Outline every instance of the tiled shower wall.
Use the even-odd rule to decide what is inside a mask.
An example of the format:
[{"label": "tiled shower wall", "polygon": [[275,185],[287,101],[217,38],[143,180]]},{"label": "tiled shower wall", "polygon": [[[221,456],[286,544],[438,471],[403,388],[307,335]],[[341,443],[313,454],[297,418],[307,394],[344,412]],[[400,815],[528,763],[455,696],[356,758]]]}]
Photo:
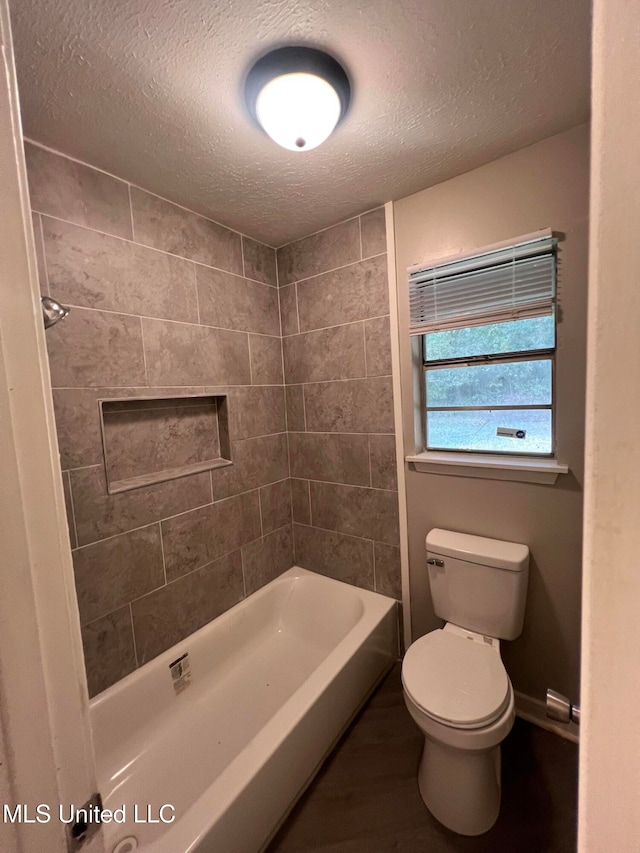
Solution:
[{"label": "tiled shower wall", "polygon": [[380,208],[283,247],[277,253],[281,311],[296,561],[299,565],[396,598],[401,598],[396,467],[390,345],[389,306],[384,208]]},{"label": "tiled shower wall", "polygon": [[[233,605],[293,564],[290,490],[275,250],[117,179],[28,143],[26,153],[42,291],[73,307],[69,316],[46,334],[90,694],[96,694]],[[183,395],[227,392],[233,465],[111,495],[107,494],[97,401],[101,398]],[[118,450],[126,463],[125,443]]]}]

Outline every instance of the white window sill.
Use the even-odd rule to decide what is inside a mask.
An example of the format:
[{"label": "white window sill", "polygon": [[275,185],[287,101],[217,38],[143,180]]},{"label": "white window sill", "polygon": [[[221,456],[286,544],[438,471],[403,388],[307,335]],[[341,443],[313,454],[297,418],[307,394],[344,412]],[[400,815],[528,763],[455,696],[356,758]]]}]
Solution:
[{"label": "white window sill", "polygon": [[568,474],[569,466],[548,458],[523,458],[504,456],[450,452],[427,451],[407,456],[406,461],[415,465],[415,470],[420,472],[456,476],[547,484],[554,484],[559,474]]}]

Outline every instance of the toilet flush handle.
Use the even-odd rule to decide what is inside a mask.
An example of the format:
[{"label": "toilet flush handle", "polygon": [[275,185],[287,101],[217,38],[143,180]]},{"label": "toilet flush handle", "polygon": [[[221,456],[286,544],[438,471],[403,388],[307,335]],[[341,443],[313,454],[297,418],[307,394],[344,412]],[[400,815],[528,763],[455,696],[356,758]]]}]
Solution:
[{"label": "toilet flush handle", "polygon": [[431,558],[426,561],[428,565],[433,565],[439,567],[444,567],[444,561],[439,559]]}]

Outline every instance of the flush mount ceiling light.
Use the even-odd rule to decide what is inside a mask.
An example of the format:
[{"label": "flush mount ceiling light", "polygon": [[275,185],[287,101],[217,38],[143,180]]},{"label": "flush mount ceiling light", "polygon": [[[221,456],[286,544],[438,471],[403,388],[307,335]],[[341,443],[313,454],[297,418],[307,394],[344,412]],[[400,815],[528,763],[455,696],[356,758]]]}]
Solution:
[{"label": "flush mount ceiling light", "polygon": [[350,85],[343,67],[328,54],[312,48],[291,46],[275,50],[258,60],[250,70],[245,83],[245,99],[250,114],[273,140],[283,147],[292,151],[309,151],[325,141],[345,114],[350,101]]}]

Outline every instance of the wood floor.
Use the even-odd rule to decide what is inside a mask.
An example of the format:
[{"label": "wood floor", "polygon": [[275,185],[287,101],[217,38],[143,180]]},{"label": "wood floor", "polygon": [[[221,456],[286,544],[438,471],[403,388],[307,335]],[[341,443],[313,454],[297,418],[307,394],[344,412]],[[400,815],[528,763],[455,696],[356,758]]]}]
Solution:
[{"label": "wood floor", "polygon": [[418,792],[416,773],[422,745],[421,736],[403,704],[399,663],[384,681],[345,735],[268,848],[268,853],[388,853],[537,853],[574,853],[576,846],[578,746],[518,719],[502,748],[502,808],[497,824],[485,835],[473,838],[459,836],[442,827],[427,811]]}]

